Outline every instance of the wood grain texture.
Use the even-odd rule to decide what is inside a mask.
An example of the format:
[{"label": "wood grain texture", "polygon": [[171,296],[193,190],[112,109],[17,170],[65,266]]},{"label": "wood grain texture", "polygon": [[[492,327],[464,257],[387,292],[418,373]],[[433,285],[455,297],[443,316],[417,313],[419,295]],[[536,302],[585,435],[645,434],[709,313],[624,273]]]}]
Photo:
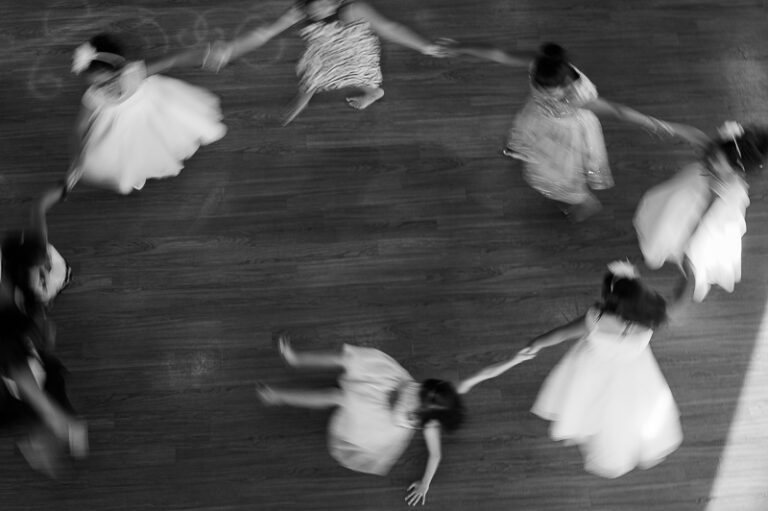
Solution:
[{"label": "wood grain texture", "polygon": [[[282,367],[271,338],[275,330],[290,329],[299,348],[331,348],[347,342],[380,348],[402,362],[414,376],[457,379],[511,354],[533,336],[579,314],[596,300],[605,263],[620,257],[640,258],[630,219],[641,194],[695,156],[691,150],[608,120],[603,124],[617,187],[599,195],[606,208],[589,223],[575,226],[522,182],[519,165],[499,155],[507,127],[528,93],[526,72],[466,59],[434,60],[386,43],[383,59],[385,98],[362,113],[346,107],[341,94],[319,95],[291,127],[279,128],[279,117],[297,89],[294,66],[303,45],[290,33],[217,75],[182,69],[170,74],[220,94],[230,132],[223,140],[198,152],[178,178],[149,182],[143,191],[126,197],[81,187],[49,216],[51,239],[75,269],[75,280],[56,305],[60,355],[71,371],[71,398],[91,423],[92,456],[55,483],[29,471],[7,435],[0,444],[0,509],[15,510],[387,510],[403,508],[404,488],[422,473],[426,451],[418,439],[387,478],[365,476],[337,467],[325,448],[326,412],[262,408],[255,402],[254,382],[317,386],[333,383],[334,374],[300,374]],[[653,348],[681,409],[685,444],[662,465],[609,482],[584,473],[578,451],[549,441],[546,423],[528,413],[542,380],[567,347],[554,348],[468,396],[469,424],[446,440],[444,458],[428,497],[428,507],[443,510],[705,510],[756,342],[767,342],[760,328],[766,307],[768,229],[767,182],[752,182],[742,281],[733,295],[714,289],[706,301],[657,335]],[[430,36],[487,42],[508,49],[532,49],[549,39],[569,47],[577,66],[594,81],[602,95],[658,117],[712,129],[726,119],[761,122],[768,112],[764,2],[755,0],[535,0],[375,0],[376,8]],[[71,50],[91,35],[104,29],[125,33],[135,54],[160,55],[204,40],[231,37],[280,14],[288,1],[31,1],[5,3],[0,24],[1,228],[14,228],[25,222],[29,200],[66,171],[66,142],[84,86],[69,72]],[[717,497],[722,509],[760,511],[766,474],[750,472]],[[745,467],[765,454],[768,432],[765,407],[757,401],[750,419],[764,426],[739,437]],[[669,294],[677,274],[669,267],[646,276]]]}]

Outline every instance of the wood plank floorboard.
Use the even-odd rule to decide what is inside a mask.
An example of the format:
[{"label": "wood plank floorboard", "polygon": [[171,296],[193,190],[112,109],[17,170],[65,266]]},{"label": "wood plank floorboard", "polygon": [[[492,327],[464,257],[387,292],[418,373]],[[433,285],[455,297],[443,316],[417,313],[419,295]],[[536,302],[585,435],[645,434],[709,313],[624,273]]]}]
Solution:
[{"label": "wood plank floorboard", "polygon": [[[696,156],[689,148],[607,120],[603,124],[617,187],[599,194],[605,209],[584,225],[573,225],[522,181],[520,166],[499,154],[507,127],[527,96],[526,72],[464,58],[435,60],[385,42],[383,52],[385,98],[362,113],[346,107],[342,94],[319,95],[290,127],[279,128],[280,115],[296,91],[295,65],[303,43],[292,31],[217,75],[189,68],[168,73],[220,95],[229,131],[223,140],[200,150],[177,178],[151,182],[127,198],[84,186],[50,213],[50,238],[74,267],[76,279],[55,305],[60,356],[71,371],[70,392],[76,406],[90,422],[92,455],[54,482],[28,469],[7,433],[0,443],[0,508],[4,510],[108,511],[401,510],[406,486],[422,474],[427,452],[418,437],[387,477],[364,476],[339,467],[326,452],[326,412],[259,407],[254,394],[255,382],[317,387],[334,383],[334,374],[294,372],[282,366],[271,336],[288,328],[300,349],[334,348],[346,342],[380,348],[400,361],[414,376],[458,379],[509,355],[535,335],[577,315],[597,299],[605,263],[622,256],[641,261],[631,221],[642,193]],[[766,359],[752,360],[765,313],[768,278],[768,180],[752,181],[742,281],[732,295],[718,290],[656,336],[653,348],[681,409],[684,445],[661,465],[610,481],[585,474],[578,450],[549,441],[546,423],[528,413],[542,380],[568,347],[560,345],[467,396],[467,426],[445,440],[445,455],[428,496],[428,508],[441,510],[612,511],[706,510],[750,363],[766,368]],[[757,123],[768,118],[765,2],[757,0],[421,0],[373,0],[376,8],[430,36],[491,43],[511,50],[535,49],[542,41],[555,40],[566,46],[603,96],[664,119],[689,123],[710,131],[728,118]],[[288,1],[200,0],[29,0],[4,3],[0,20],[0,229],[20,227],[27,219],[29,201],[66,171],[68,138],[84,87],[69,71],[71,50],[100,30],[124,33],[134,55],[158,56],[218,37],[230,38],[281,14]],[[748,473],[718,496],[722,510],[767,510],[764,473]],[[744,464],[765,457],[768,439],[766,402],[749,405],[756,433],[742,442]],[[643,273],[668,294],[673,289],[674,269]]]}]

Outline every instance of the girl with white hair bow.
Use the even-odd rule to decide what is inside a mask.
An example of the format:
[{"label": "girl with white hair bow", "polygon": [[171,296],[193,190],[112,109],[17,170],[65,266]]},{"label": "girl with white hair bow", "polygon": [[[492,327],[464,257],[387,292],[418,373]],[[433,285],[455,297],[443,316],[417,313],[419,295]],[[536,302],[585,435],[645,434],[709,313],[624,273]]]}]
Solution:
[{"label": "girl with white hair bow", "polygon": [[210,52],[210,46],[171,56],[155,62],[127,61],[120,42],[111,34],[99,34],[76,49],[73,59],[72,71],[85,78],[89,85],[84,95],[73,138],[73,160],[65,182],[68,191],[80,180],[124,194],[143,187],[147,179],[175,176],[182,170],[185,160],[192,156],[200,146],[219,140],[226,133],[218,98],[206,90],[158,74],[175,66],[186,65],[202,65]]},{"label": "girl with white hair bow", "polygon": [[605,478],[618,477],[636,468],[648,468],[660,462],[680,445],[682,436],[678,410],[668,385],[649,346],[654,330],[664,323],[678,303],[669,304],[657,293],[643,284],[635,267],[628,262],[618,261],[610,264],[603,281],[602,300],[572,321],[533,339],[528,345],[509,360],[489,366],[467,379],[457,388],[460,393],[466,392],[479,383],[498,376],[520,363],[536,356],[540,350],[571,340],[576,341],[546,378],[532,408],[533,413],[551,422],[550,435],[553,440],[579,445],[584,458],[585,470]]}]

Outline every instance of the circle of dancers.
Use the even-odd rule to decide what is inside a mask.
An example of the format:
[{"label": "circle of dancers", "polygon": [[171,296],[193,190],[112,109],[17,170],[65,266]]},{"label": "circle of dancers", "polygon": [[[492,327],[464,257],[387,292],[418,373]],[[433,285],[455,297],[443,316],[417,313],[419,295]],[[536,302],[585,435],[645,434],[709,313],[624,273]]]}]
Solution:
[{"label": "circle of dancers", "polygon": [[669,301],[644,283],[636,267],[627,261],[610,262],[602,281],[598,302],[577,318],[535,338],[507,360],[481,369],[464,381],[417,380],[395,360],[379,350],[348,345],[335,352],[297,351],[285,333],[278,338],[279,354],[288,367],[341,370],[337,388],[299,391],[259,384],[256,394],[263,404],[334,410],[328,426],[328,450],[337,463],[354,471],[385,476],[420,430],[429,454],[423,476],[407,488],[406,504],[423,504],[442,457],[441,435],[457,430],[464,416],[463,399],[475,386],[535,357],[542,349],[573,340],[572,346],[544,381],[531,411],[551,423],[550,438],[580,446],[586,471],[608,479],[659,463],[683,442],[677,405],[649,346],[653,333],[684,307],[704,299],[713,283],[731,293],[741,277],[741,240],[746,231],[745,215],[749,202],[747,177],[761,169],[768,154],[768,129],[727,121],[711,138],[695,127],[660,120],[600,97],[593,82],[571,62],[565,49],[555,43],[543,43],[537,52],[510,53],[490,46],[467,45],[450,39],[429,40],[382,15],[364,1],[298,0],[280,18],[231,41],[218,41],[155,61],[127,61],[119,37],[99,33],[74,51],[72,70],[88,84],[72,136],[71,163],[61,182],[47,190],[33,206],[30,226],[5,235],[2,244],[0,291],[0,373],[3,383],[2,416],[23,427],[24,437],[17,445],[32,467],[55,478],[65,459],[88,455],[88,429],[67,398],[64,367],[55,356],[55,328],[47,312],[71,279],[70,266],[49,241],[45,215],[81,182],[126,195],[143,187],[148,179],[174,177],[200,147],[220,140],[227,132],[218,98],[208,91],[162,74],[180,66],[195,66],[216,72],[292,28],[307,44],[297,64],[298,94],[283,119],[286,126],[308,106],[315,93],[353,89],[346,103],[355,110],[368,108],[383,97],[380,38],[437,58],[467,56],[527,70],[531,80],[528,100],[513,119],[502,154],[521,161],[525,181],[536,191],[557,204],[569,220],[580,223],[598,212],[601,206],[592,191],[610,189],[614,182],[599,118],[615,118],[661,137],[678,137],[699,150],[700,157],[645,194],[637,208],[633,223],[646,267],[656,270],[668,262],[680,268],[680,281]]}]

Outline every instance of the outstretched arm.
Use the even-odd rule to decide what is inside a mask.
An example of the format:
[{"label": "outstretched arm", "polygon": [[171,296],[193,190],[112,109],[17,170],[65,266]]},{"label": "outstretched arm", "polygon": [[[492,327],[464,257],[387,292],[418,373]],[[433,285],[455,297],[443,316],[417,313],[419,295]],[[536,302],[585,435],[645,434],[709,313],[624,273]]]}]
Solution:
[{"label": "outstretched arm", "polygon": [[294,7],[286,12],[274,22],[268,25],[262,25],[249,33],[230,42],[218,42],[214,44],[211,53],[204,60],[203,67],[216,71],[230,62],[262,46],[275,37],[301,21],[305,16],[299,9]]},{"label": "outstretched arm", "polygon": [[353,2],[347,9],[347,15],[356,20],[360,19],[368,21],[373,31],[383,38],[395,43],[428,55],[442,56],[444,48],[431,42],[404,25],[386,18],[365,2]]},{"label": "outstretched arm", "polygon": [[152,61],[146,63],[146,72],[147,76],[162,73],[173,68],[180,67],[191,67],[202,66],[211,53],[211,45],[206,45],[189,50],[164,57],[158,60]]},{"label": "outstretched arm", "polygon": [[31,223],[33,230],[37,232],[41,238],[41,241],[47,245],[48,241],[47,234],[47,225],[46,216],[48,211],[56,204],[62,200],[66,193],[66,186],[62,183],[45,191],[41,197],[33,206],[31,213]]},{"label": "outstretched arm", "polygon": [[458,389],[458,393],[465,393],[478,384],[489,379],[499,376],[521,362],[531,359],[542,349],[548,347],[570,340],[582,337],[588,333],[584,316],[580,317],[565,325],[559,327],[532,340],[527,347],[510,359],[506,361],[489,366],[459,384]]},{"label": "outstretched arm", "polygon": [[533,59],[537,56],[535,52],[520,52],[513,54],[504,51],[498,48],[487,46],[474,46],[468,45],[456,44],[448,46],[450,50],[456,53],[472,56],[483,59],[492,61],[503,65],[515,67],[528,67]]},{"label": "outstretched arm", "polygon": [[409,506],[416,506],[420,501],[423,505],[426,499],[426,495],[441,460],[442,451],[441,448],[441,430],[438,421],[431,421],[424,426],[423,434],[428,450],[428,458],[426,467],[422,479],[414,482],[408,488],[409,492],[405,499]]},{"label": "outstretched arm", "polygon": [[670,320],[674,320],[691,302],[693,298],[693,294],[695,287],[695,275],[693,266],[689,258],[685,257],[682,265],[683,275],[676,287],[674,297],[667,307],[667,315]]},{"label": "outstretched arm", "polygon": [[71,191],[80,178],[82,173],[81,162],[84,144],[88,135],[94,113],[94,109],[83,104],[80,110],[73,130],[70,137],[70,165],[65,177],[65,193]]},{"label": "outstretched arm", "polygon": [[621,121],[637,125],[648,130],[657,135],[665,134],[671,136],[677,136],[697,146],[704,146],[709,141],[709,137],[700,130],[691,126],[675,123],[669,123],[641,113],[629,107],[603,99],[598,98],[581,106],[600,116],[612,117]]}]

